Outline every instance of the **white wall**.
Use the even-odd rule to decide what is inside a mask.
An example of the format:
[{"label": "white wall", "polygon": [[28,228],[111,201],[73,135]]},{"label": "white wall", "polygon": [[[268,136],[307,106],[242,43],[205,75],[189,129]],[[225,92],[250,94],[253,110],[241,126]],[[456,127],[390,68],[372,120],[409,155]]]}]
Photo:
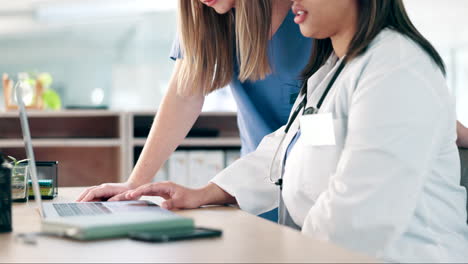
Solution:
[{"label": "white wall", "polygon": [[134,16],[98,21],[85,21],[84,23],[66,24],[55,23],[26,29],[20,29],[16,32],[4,31],[2,35],[0,25],[0,73],[10,73],[39,71],[52,73],[55,81],[53,86],[62,96],[65,105],[91,105],[91,92],[97,88],[104,90],[105,95],[103,103],[117,109],[155,109],[158,105],[162,95],[162,90],[167,85],[172,69],[173,62],[169,58],[169,54],[175,34],[176,24],[176,17],[175,10],[158,12],[148,15]]},{"label": "white wall", "polygon": [[457,97],[457,110],[459,120],[466,125],[468,125],[468,25],[468,0],[404,0],[409,14],[417,28],[430,40],[443,56],[448,68],[448,84]]},{"label": "white wall", "polygon": [[[94,21],[87,19],[73,24],[36,22],[29,18],[0,18],[0,72],[38,71],[49,71],[54,75],[56,82],[55,86],[63,96],[65,105],[78,104],[90,104],[90,92],[96,88],[102,88],[105,92],[104,102],[114,108],[144,108],[155,109],[159,102],[169,80],[173,63],[167,58],[176,28],[176,15],[174,10],[162,11],[150,15],[130,16],[123,18]],[[456,94],[459,119],[468,125],[468,29],[468,0],[404,0],[410,16],[417,27],[434,45],[445,59],[449,71],[447,80],[450,88]],[[26,2],[37,3],[43,0],[10,1],[7,5],[0,5],[0,14],[6,7],[15,8],[27,8]],[[208,109],[216,108],[218,101],[214,99],[209,104]]]}]

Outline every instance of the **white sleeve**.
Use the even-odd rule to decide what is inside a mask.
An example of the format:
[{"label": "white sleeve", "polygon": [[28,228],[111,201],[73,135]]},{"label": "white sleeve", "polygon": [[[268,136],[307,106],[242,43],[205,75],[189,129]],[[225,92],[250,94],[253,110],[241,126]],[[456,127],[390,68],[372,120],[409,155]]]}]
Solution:
[{"label": "white sleeve", "polygon": [[279,206],[279,187],[270,182],[269,178],[270,166],[275,153],[284,134],[284,127],[282,127],[275,132],[264,137],[255,151],[243,157],[214,177],[211,182],[217,185],[232,196],[236,198],[241,209],[256,215],[267,212]]},{"label": "white sleeve", "polygon": [[380,76],[369,76],[361,81],[352,96],[348,118],[348,132],[344,148],[337,166],[336,174],[331,177],[327,188],[319,197],[308,213],[302,231],[306,234],[375,256],[379,256],[382,250],[404,232],[413,216],[433,155],[442,124],[447,124],[448,108],[440,104],[442,91],[433,89],[437,84],[429,83],[431,79],[414,72],[410,69],[400,68]]}]

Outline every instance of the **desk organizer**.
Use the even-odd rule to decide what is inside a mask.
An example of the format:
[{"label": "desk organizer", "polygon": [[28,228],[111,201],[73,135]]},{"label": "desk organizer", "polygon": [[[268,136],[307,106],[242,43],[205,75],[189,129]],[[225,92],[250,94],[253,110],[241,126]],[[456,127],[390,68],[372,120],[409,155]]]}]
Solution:
[{"label": "desk organizer", "polygon": [[[40,191],[42,199],[50,200],[55,198],[58,194],[58,161],[37,161],[36,164],[37,171],[39,183]],[[29,199],[34,199],[34,195],[31,180],[29,180]]]}]

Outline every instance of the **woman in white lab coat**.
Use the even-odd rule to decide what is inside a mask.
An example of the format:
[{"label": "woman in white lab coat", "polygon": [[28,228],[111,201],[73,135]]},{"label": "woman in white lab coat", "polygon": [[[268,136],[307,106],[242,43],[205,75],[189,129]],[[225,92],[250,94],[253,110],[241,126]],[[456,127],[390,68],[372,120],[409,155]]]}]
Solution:
[{"label": "woman in white lab coat", "polygon": [[167,208],[194,208],[207,204],[237,203],[242,209],[256,214],[267,211],[281,204],[284,223],[300,229],[305,234],[363,252],[382,260],[402,262],[443,262],[464,261],[468,259],[468,228],[466,224],[466,191],[460,184],[460,167],[456,141],[456,118],[454,101],[446,86],[443,61],[428,41],[422,37],[409,20],[401,0],[295,0],[293,9],[297,15],[295,21],[305,36],[315,38],[311,62],[303,73],[309,83],[295,103],[288,125],[265,137],[256,151],[246,156],[216,176],[208,186],[198,190],[189,189],[170,183],[156,183],[143,186],[126,194],[126,199],[136,199],[143,195],[157,195],[167,199],[162,205]]}]

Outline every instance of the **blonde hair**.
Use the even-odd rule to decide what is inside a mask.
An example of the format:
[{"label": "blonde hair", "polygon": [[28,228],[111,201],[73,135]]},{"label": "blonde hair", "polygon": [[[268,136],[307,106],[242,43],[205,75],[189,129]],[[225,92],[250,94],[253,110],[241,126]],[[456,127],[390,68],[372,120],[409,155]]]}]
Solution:
[{"label": "blonde hair", "polygon": [[239,80],[243,82],[249,80],[254,81],[264,79],[267,75],[271,73],[271,69],[268,58],[268,44],[271,34],[272,10],[272,0],[237,0],[236,7],[236,15],[237,57],[239,64]]},{"label": "blonde hair", "polygon": [[[232,81],[234,70],[234,59],[239,62],[239,80],[243,82],[248,80],[253,81],[264,79],[271,71],[268,59],[268,41],[270,37],[271,26],[272,0],[236,0],[236,19],[232,10],[225,14],[218,14],[211,8],[204,5],[198,0],[179,0],[179,30],[180,42],[183,55],[178,75],[178,93],[182,95],[189,95],[199,93],[206,95],[213,91],[226,86]],[[237,44],[237,50],[234,49]]]}]

